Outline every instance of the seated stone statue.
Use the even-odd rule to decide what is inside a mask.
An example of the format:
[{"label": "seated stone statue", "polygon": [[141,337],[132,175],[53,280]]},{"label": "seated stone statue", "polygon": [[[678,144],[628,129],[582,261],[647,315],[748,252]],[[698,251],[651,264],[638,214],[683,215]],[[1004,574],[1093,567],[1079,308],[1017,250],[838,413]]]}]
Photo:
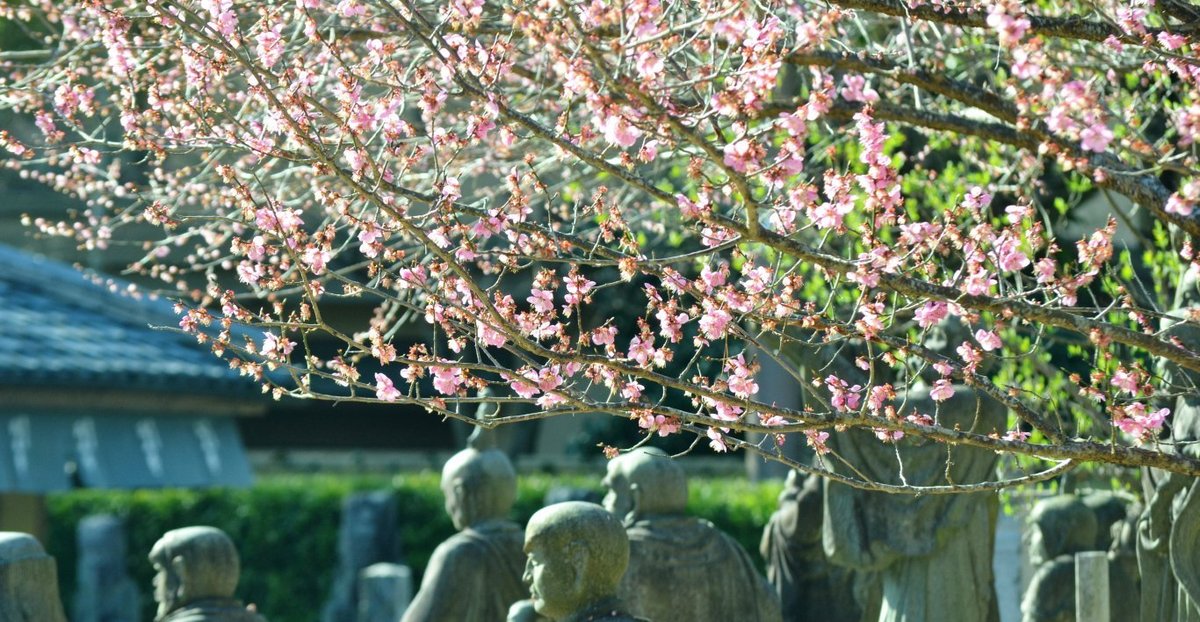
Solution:
[{"label": "seated stone statue", "polygon": [[1039,501],[1030,512],[1028,539],[1030,563],[1036,571],[1025,592],[1021,605],[1023,622],[1073,622],[1076,616],[1074,583],[1075,553],[1094,549],[1097,540],[1098,528],[1096,514],[1075,495],[1060,495]]},{"label": "seated stone statue", "polygon": [[705,520],[686,515],[687,491],[686,477],[679,463],[664,455],[635,450],[610,461],[604,483],[608,490],[603,504],[615,516],[624,520],[630,543],[630,563],[618,593],[633,612],[657,622],[758,621],[781,622],[779,599],[765,579],[757,571],[749,555],[737,542]]},{"label": "seated stone statue", "polygon": [[532,516],[526,529],[524,550],[528,557],[524,575],[525,582],[529,584],[532,602],[537,613],[555,622],[649,622],[630,615],[618,595],[618,587],[629,562],[629,541],[620,522],[601,506],[587,502],[569,501],[545,507]]},{"label": "seated stone statue", "polygon": [[240,576],[240,560],[234,544],[224,532],[213,527],[194,526],[168,531],[153,547],[148,557],[156,572],[153,583],[155,600],[158,604],[156,622],[266,622],[263,618],[233,597]]},{"label": "seated stone statue", "polygon": [[0,622],[66,622],[58,591],[55,560],[45,553],[40,543],[32,535],[16,532],[0,532]]},{"label": "seated stone statue", "polygon": [[431,557],[418,592],[402,618],[403,622],[492,622],[504,619],[511,604],[529,596],[522,582],[523,554],[521,528],[508,518],[516,496],[516,474],[504,453],[494,449],[480,450],[470,448],[455,454],[443,468],[441,485],[445,498],[446,510],[459,532],[438,546]]},{"label": "seated stone statue", "polygon": [[854,571],[829,563],[822,546],[823,486],[817,475],[804,476],[792,469],[779,499],[778,506],[765,527],[759,549],[767,564],[767,577],[780,599],[785,622],[806,622],[813,619],[828,622],[859,622],[863,614],[855,594],[864,587]]},{"label": "seated stone statue", "polygon": [[1140,619],[1138,576],[1134,551],[1134,517],[1139,511],[1128,497],[1109,491],[1101,491],[1080,496],[1068,494],[1043,499],[1034,505],[1029,517],[1028,540],[1030,562],[1035,571],[1022,599],[1021,608],[1024,622],[1073,622],[1076,618],[1075,595],[1075,554],[1084,551],[1106,551],[1109,564],[1110,613],[1114,621],[1135,622]]}]

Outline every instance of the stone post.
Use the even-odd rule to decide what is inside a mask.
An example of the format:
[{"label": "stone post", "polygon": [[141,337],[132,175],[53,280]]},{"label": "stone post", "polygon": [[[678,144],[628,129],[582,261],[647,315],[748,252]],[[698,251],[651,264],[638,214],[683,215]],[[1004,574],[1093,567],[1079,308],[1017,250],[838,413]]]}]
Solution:
[{"label": "stone post", "polygon": [[1109,577],[1109,568],[1107,554],[1103,551],[1088,551],[1075,553],[1075,582],[1076,622],[1110,622]]},{"label": "stone post", "polygon": [[357,622],[393,622],[399,620],[411,601],[413,594],[413,582],[411,569],[404,565],[382,562],[363,568],[359,574],[359,589]]}]

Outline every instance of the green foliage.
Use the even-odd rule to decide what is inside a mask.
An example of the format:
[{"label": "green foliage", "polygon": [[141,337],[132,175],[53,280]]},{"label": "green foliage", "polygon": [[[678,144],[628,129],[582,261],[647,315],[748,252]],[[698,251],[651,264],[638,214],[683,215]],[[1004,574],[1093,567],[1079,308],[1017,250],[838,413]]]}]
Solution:
[{"label": "green foliage", "polygon": [[[267,476],[251,489],[123,491],[82,491],[53,495],[48,499],[50,526],[47,549],[57,560],[64,601],[69,609],[75,584],[76,560],[75,530],[79,521],[89,514],[110,513],[125,517],[129,542],[128,567],[142,590],[143,619],[153,619],[151,591],[152,570],[146,556],[154,542],[167,530],[189,525],[211,525],[225,530],[239,546],[243,569],[237,596],[256,605],[272,622],[312,622],[329,594],[336,560],[337,533],[342,499],[353,492],[387,489],[395,492],[399,513],[397,526],[405,562],[413,567],[418,582],[435,546],[455,532],[444,510],[437,472],[419,472],[390,477]],[[690,513],[711,520],[745,546],[755,559],[762,527],[774,509],[781,483],[749,484],[740,479],[693,479],[690,484]],[[540,507],[550,488],[561,485],[600,490],[599,477],[522,475],[513,517],[523,525]]]}]

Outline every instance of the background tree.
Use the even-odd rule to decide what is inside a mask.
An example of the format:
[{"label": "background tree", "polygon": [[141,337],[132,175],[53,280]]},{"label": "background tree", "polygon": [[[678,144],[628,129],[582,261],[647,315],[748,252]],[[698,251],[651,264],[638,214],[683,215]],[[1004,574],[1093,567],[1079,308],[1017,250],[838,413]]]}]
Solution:
[{"label": "background tree", "polygon": [[[952,492],[1050,478],[1088,460],[1200,475],[1200,463],[1176,453],[1160,432],[1170,426],[1169,398],[1196,389],[1156,373],[1157,360],[1200,371],[1200,356],[1158,329],[1183,272],[1193,266],[1200,105],[1196,9],[1185,3],[891,1],[745,2],[385,0],[38,2],[2,8],[9,27],[25,27],[41,49],[5,52],[0,103],[31,120],[41,134],[0,133],[8,167],[86,201],[90,209],[60,220],[29,219],[40,234],[72,236],[87,248],[139,243],[145,256],[129,268],[180,299],[181,326],[280,397],[411,403],[455,419],[481,401],[530,404],[532,412],[492,417],[483,426],[595,410],[633,419],[649,434],[693,434],[719,451],[740,446],[780,458],[773,440],[802,434],[822,458],[812,470],[856,485],[896,491]],[[986,484],[886,485],[828,472],[828,435],[868,428],[885,444],[905,434],[1033,458],[1029,471]],[[906,389],[930,373],[929,396],[941,404],[963,385],[1007,407],[1007,428],[979,430],[941,424],[941,413],[904,410]],[[808,406],[798,411],[758,399],[757,364],[770,357],[807,390]],[[1057,234],[1086,192],[1116,198],[1108,223],[1074,241]],[[323,309],[348,296],[374,305],[371,321],[346,326]],[[401,325],[425,322],[430,337],[406,350],[393,342]],[[970,330],[941,350],[926,346],[948,319]],[[1113,246],[1119,226],[1145,237],[1141,256]],[[315,351],[309,341],[323,333],[341,344],[335,355]],[[635,321],[613,321],[613,300],[636,308]],[[755,447],[736,436],[745,430],[767,433]]]}]

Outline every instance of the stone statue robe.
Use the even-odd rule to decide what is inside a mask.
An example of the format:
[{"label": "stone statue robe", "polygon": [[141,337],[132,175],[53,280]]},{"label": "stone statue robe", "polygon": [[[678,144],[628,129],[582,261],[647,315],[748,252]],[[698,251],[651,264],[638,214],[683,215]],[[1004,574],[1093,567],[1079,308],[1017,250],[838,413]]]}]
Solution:
[{"label": "stone statue robe", "polygon": [[[1138,523],[1137,552],[1141,583],[1143,621],[1183,622],[1200,622],[1200,489],[1200,480],[1176,474],[1149,469],[1143,471],[1143,486],[1146,505]],[[1161,373],[1168,382],[1183,392],[1174,404],[1168,422],[1176,451],[1193,458],[1200,458],[1200,375],[1171,364],[1163,364]],[[1185,276],[1177,291],[1174,316],[1183,319],[1187,311],[1200,308],[1200,277],[1193,268]],[[1177,322],[1168,327],[1168,335],[1179,339],[1185,347],[1196,353],[1200,347],[1200,325]]]},{"label": "stone statue robe", "polygon": [[777,509],[771,516],[763,533],[760,551],[767,563],[767,577],[780,599],[784,622],[807,622],[813,620],[828,622],[859,622],[861,610],[854,597],[854,576],[848,569],[829,563],[822,545],[823,486],[818,476],[805,477],[794,471],[789,475],[785,489],[781,492]]},{"label": "stone statue robe", "polygon": [[627,528],[630,544],[630,562],[621,584],[619,595],[633,613],[655,622],[727,622],[733,620],[741,622],[781,622],[778,597],[757,570],[748,554],[737,542],[705,520],[686,516],[662,516],[639,520]]},{"label": "stone statue robe", "polygon": [[648,620],[629,614],[624,602],[616,598],[605,600],[587,607],[582,610],[573,613],[557,622],[653,622]]},{"label": "stone statue robe", "polygon": [[[994,494],[982,493],[920,496],[865,491],[826,481],[823,542],[830,561],[860,571],[878,573],[880,602],[863,604],[864,611],[873,612],[878,605],[878,622],[997,622],[999,613],[992,572],[995,521],[999,502]],[[853,429],[831,437],[829,446],[869,480],[891,484],[919,485],[968,484],[992,479],[998,456],[991,450],[960,445],[952,447],[930,440],[906,437],[893,444],[880,441],[869,431]],[[930,399],[926,389],[918,386],[908,391],[901,416],[916,412],[936,417],[943,426],[987,434],[1006,429],[1006,408],[984,396],[978,399],[970,387],[955,385],[954,397],[939,404]],[[827,460],[833,470],[854,477],[855,473],[837,460]],[[946,477],[948,458],[950,482]]]},{"label": "stone statue robe", "polygon": [[160,618],[157,622],[266,622],[265,618],[254,612],[248,610],[242,602],[231,598],[214,598],[195,601]]},{"label": "stone statue robe", "polygon": [[523,551],[524,531],[512,521],[495,520],[485,522],[463,530],[439,545],[435,550],[426,569],[419,591],[402,618],[403,622],[492,622],[505,620],[512,603],[529,597],[529,592],[522,580],[526,558]]}]

